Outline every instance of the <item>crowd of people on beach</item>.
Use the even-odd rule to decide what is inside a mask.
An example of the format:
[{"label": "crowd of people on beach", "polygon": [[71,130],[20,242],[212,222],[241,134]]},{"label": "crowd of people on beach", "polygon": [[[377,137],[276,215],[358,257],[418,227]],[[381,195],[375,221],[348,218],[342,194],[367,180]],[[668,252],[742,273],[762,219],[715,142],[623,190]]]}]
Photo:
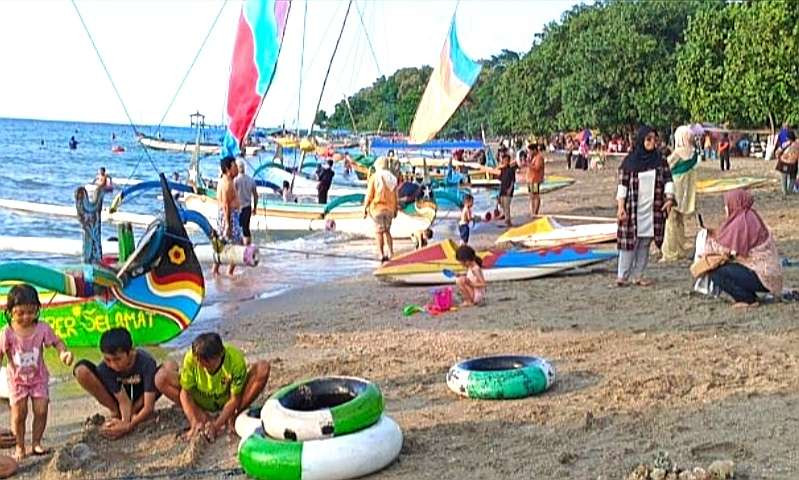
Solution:
[{"label": "crowd of people on beach", "polygon": [[[768,228],[754,208],[754,197],[747,189],[728,190],[724,195],[726,219],[717,229],[703,227],[694,250],[684,232],[684,223],[687,216],[695,215],[696,195],[696,166],[701,154],[696,144],[697,135],[689,126],[682,126],[675,131],[675,150],[666,159],[657,148],[657,132],[645,126],[638,133],[633,150],[620,165],[617,196],[618,242],[619,255],[617,285],[622,288],[630,284],[648,286],[655,282],[643,275],[648,263],[651,242],[662,252],[662,261],[674,261],[687,258],[695,249],[695,257],[691,271],[696,280],[695,290],[714,295],[724,292],[731,297],[735,308],[751,308],[759,305],[759,294],[768,294],[777,301],[783,298],[783,272],[775,241]],[[795,134],[789,131],[778,153],[778,163],[796,162]]]}]

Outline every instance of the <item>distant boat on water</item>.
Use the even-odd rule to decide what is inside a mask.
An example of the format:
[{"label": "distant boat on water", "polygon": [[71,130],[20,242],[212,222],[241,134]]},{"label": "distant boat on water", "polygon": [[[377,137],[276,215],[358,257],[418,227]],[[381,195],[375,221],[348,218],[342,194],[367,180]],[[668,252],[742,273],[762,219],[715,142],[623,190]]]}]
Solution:
[{"label": "distant boat on water", "polygon": [[[200,154],[207,155],[220,154],[220,145],[209,143],[199,143],[199,147],[195,142],[186,142],[159,138],[140,134],[137,138],[142,145],[157,150],[191,153],[198,149]],[[244,150],[247,156],[255,156],[265,148],[261,145],[255,145],[253,146],[246,146]]]}]

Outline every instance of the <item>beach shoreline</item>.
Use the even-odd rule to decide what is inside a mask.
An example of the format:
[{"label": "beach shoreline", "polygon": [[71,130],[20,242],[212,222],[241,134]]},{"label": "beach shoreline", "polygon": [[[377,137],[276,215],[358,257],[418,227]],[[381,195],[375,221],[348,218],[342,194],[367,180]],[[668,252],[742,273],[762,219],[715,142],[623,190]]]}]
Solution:
[{"label": "beach shoreline", "polygon": [[[435,317],[423,313],[406,318],[401,311],[406,304],[426,304],[430,287],[391,286],[366,273],[290,290],[266,299],[244,300],[228,307],[218,326],[222,338],[241,348],[250,360],[267,359],[273,364],[268,391],[302,378],[333,374],[362,376],[376,382],[385,394],[387,414],[397,420],[406,438],[398,461],[370,478],[388,479],[535,478],[624,478],[637,464],[650,462],[663,449],[682,467],[705,466],[715,459],[732,459],[737,465],[736,478],[797,478],[799,461],[792,446],[799,441],[793,412],[799,401],[799,331],[794,323],[799,303],[776,303],[745,311],[733,311],[726,302],[691,294],[688,261],[662,265],[653,258],[648,272],[657,282],[654,287],[615,289],[615,260],[565,274],[528,281],[489,284],[486,306],[465,309]],[[86,396],[53,397],[45,443],[58,448],[54,457],[26,459],[19,478],[109,478],[171,472],[185,478],[237,478],[236,440],[225,438],[212,445],[183,441],[183,415],[161,398],[157,420],[116,443],[94,439],[96,428],[85,421],[101,408]],[[553,363],[558,377],[551,390],[539,396],[509,401],[482,401],[459,398],[447,389],[444,376],[451,365],[466,358],[499,353],[542,355]],[[568,172],[561,161],[547,163],[547,173],[575,177],[576,184],[542,197],[542,212],[613,217],[617,161],[609,161],[604,171]],[[754,190],[755,205],[776,238],[781,256],[799,258],[799,222],[794,221],[795,206],[778,192],[776,181]],[[733,170],[723,176],[756,175],[775,178],[771,161],[733,159]],[[699,195],[697,204],[708,225],[719,225],[724,213],[720,194]],[[99,454],[80,468],[66,468],[71,447],[81,441]],[[481,224],[473,237],[476,247],[489,247],[502,230],[493,224]],[[699,179],[720,177],[715,161],[699,165]],[[514,222],[521,225],[527,197],[514,199]],[[799,285],[799,270],[786,268],[786,287]],[[8,407],[0,407],[0,422],[8,423]],[[695,233],[697,225],[691,220],[687,233]],[[174,351],[169,356],[179,358],[183,351]]]}]

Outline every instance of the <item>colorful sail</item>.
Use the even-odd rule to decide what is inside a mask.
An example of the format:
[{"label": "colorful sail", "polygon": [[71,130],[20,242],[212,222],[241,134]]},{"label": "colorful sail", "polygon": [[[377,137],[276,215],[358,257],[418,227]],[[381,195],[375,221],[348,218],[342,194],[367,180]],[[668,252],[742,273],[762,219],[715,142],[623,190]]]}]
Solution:
[{"label": "colorful sail", "polygon": [[221,149],[222,156],[238,155],[242,144],[254,123],[264,98],[272,81],[277,64],[291,1],[287,0],[247,0],[242,7],[234,48],[228,92],[227,107],[228,127]]},{"label": "colorful sail", "polygon": [[481,64],[469,58],[461,49],[457,37],[455,17],[453,17],[447,39],[440,54],[439,63],[434,69],[419,106],[410,130],[409,142],[413,144],[421,144],[433,138],[436,134],[446,123],[464,99],[475,82],[481,70]]}]

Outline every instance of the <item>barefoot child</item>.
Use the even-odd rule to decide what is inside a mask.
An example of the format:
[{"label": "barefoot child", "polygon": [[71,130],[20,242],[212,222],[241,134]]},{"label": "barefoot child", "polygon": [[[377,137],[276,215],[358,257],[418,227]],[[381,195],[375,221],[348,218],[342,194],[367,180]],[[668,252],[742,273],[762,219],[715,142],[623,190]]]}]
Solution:
[{"label": "barefoot child", "polygon": [[456,284],[463,298],[462,307],[482,304],[485,296],[486,284],[481,267],[483,262],[476,253],[475,250],[467,245],[461,245],[456,252],[456,258],[466,269],[466,274],[456,276]]},{"label": "barefoot child", "polygon": [[131,336],[127,329],[117,327],[105,331],[100,338],[100,349],[104,359],[96,366],[88,360],[80,360],[76,363],[73,373],[80,386],[111,412],[111,418],[102,427],[100,431],[103,436],[113,440],[128,434],[139,424],[148,419],[153,412],[158,393],[155,387],[156,362],[149,353],[141,349],[134,349]]},{"label": "barefoot child", "polygon": [[472,194],[466,194],[464,197],[464,204],[459,221],[459,234],[461,241],[461,245],[467,245],[470,237],[470,224],[474,223],[473,211],[472,211],[474,200]]},{"label": "barefoot child", "polygon": [[172,401],[181,406],[190,424],[189,436],[203,435],[212,442],[224,429],[233,432],[233,423],[238,413],[249,407],[265,388],[270,372],[270,364],[265,361],[258,361],[248,369],[243,353],[231,345],[224,345],[218,333],[205,333],[198,336],[192,343],[191,350],[185,354],[182,367],[179,374],[176,362],[166,362],[156,375],[156,387]]},{"label": "barefoot child", "polygon": [[31,399],[33,414],[32,451],[33,455],[43,455],[49,453],[41,444],[48,414],[49,395],[48,388],[49,373],[44,362],[43,353],[44,347],[54,347],[59,351],[61,361],[68,366],[72,363],[73,355],[66,348],[64,342],[55,335],[50,326],[39,321],[39,312],[41,305],[36,291],[31,285],[20,284],[13,287],[8,293],[6,308],[6,318],[9,324],[0,334],[0,361],[4,354],[8,359],[7,371],[10,397],[11,423],[16,439],[15,459],[20,460],[26,456],[25,441],[25,427],[28,410],[28,399]]}]

